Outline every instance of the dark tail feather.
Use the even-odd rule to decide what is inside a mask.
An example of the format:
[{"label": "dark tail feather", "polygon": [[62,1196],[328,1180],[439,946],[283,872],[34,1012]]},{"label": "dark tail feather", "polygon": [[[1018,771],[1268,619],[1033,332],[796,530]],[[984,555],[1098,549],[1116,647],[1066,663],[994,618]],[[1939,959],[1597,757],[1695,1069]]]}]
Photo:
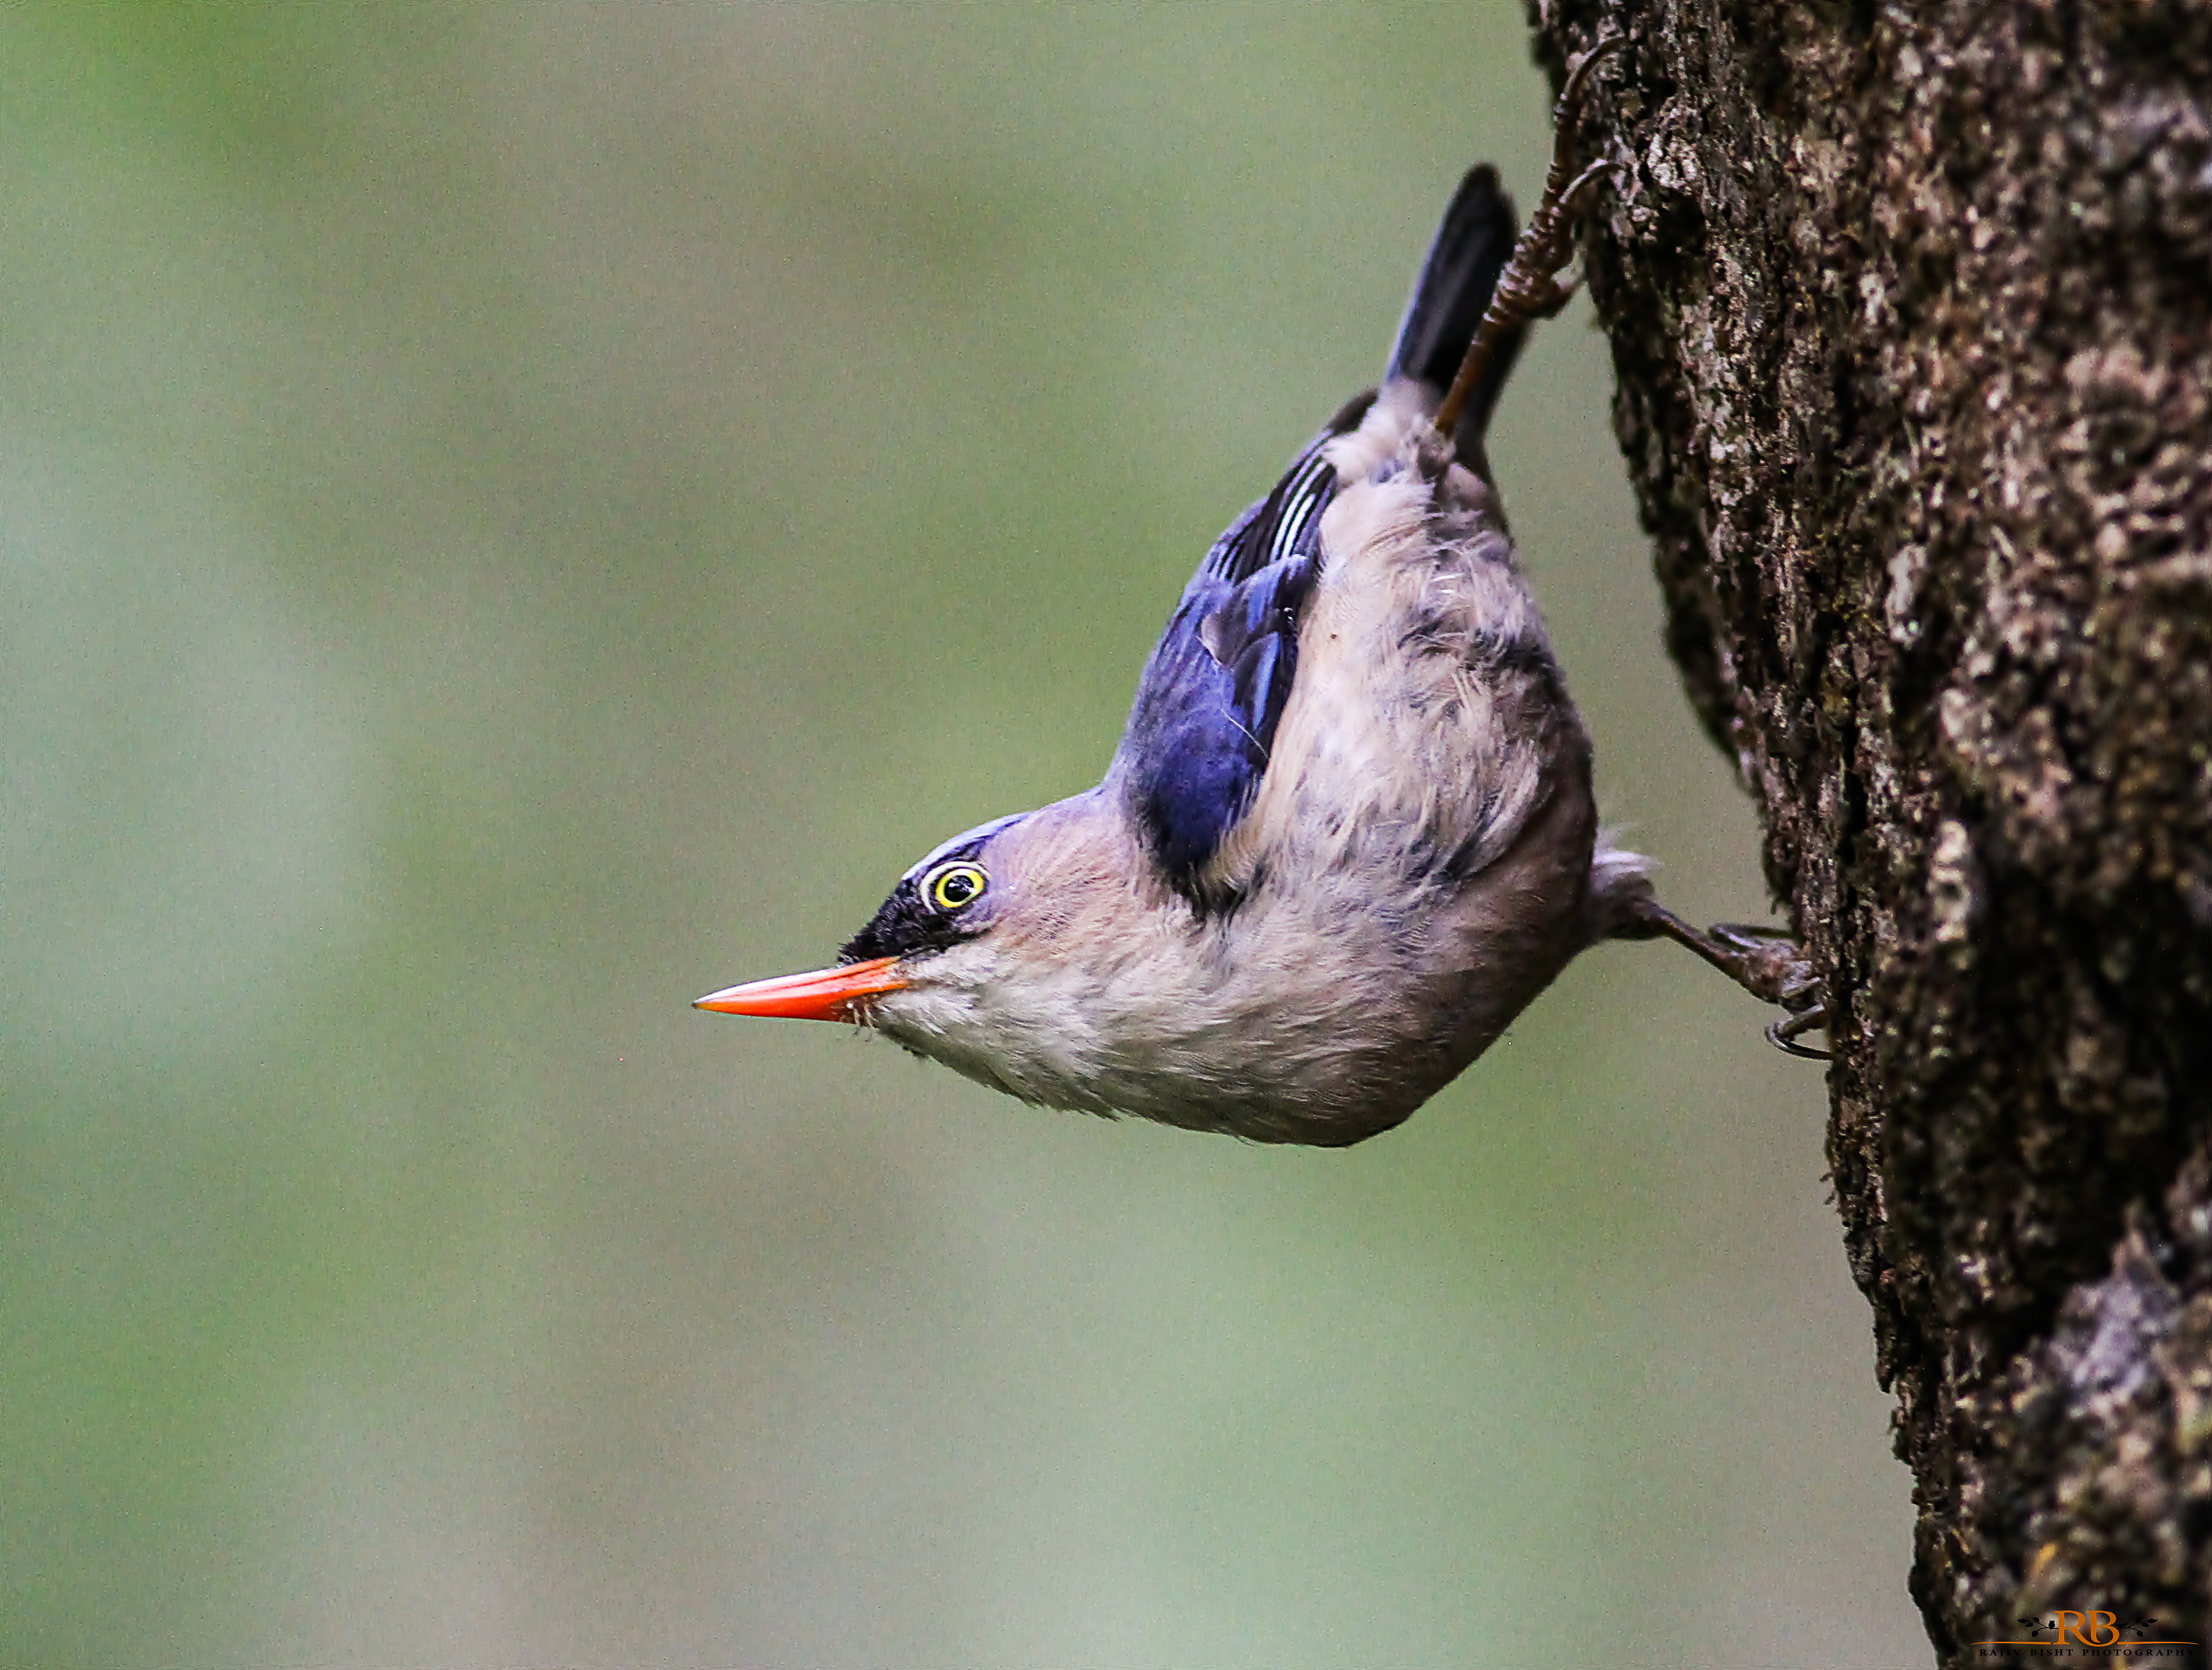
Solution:
[{"label": "dark tail feather", "polygon": [[[1425,261],[1401,324],[1385,377],[1412,376],[1442,390],[1450,385],[1463,359],[1514,245],[1516,230],[1515,210],[1492,165],[1481,164],[1467,173],[1446,211]],[[1500,345],[1468,402],[1455,437],[1463,450],[1479,447],[1494,404],[1516,359],[1522,332],[1516,331]]]}]

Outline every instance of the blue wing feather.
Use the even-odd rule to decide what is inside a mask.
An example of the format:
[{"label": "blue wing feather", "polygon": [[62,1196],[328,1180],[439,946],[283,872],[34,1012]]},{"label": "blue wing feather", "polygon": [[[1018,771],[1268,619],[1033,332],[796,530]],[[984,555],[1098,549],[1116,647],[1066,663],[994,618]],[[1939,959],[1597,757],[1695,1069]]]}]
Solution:
[{"label": "blue wing feather", "polygon": [[[1249,507],[1212,545],[1186,589],[1144,672],[1114,772],[1152,856],[1170,883],[1204,907],[1198,875],[1225,834],[1249,808],[1268,761],[1278,723],[1297,675],[1299,625],[1321,564],[1319,523],[1339,485],[1321,454],[1328,441],[1358,425],[1373,398],[1370,393],[1347,405],[1297,457],[1269,496]],[[1385,378],[1411,378],[1443,388],[1464,356],[1514,242],[1514,210],[1487,164],[1467,173],[1444,215],[1404,314]],[[1482,430],[1518,346],[1517,334],[1500,346],[1454,438],[1479,455]]]},{"label": "blue wing feather", "polygon": [[1247,808],[1267,763],[1274,732],[1295,678],[1298,625],[1320,563],[1320,520],[1336,489],[1334,472],[1319,456],[1334,426],[1302,452],[1272,493],[1247,509],[1215,543],[1188,586],[1140,680],[1119,764],[1137,821],[1163,871],[1179,887],[1188,887],[1229,828]]}]

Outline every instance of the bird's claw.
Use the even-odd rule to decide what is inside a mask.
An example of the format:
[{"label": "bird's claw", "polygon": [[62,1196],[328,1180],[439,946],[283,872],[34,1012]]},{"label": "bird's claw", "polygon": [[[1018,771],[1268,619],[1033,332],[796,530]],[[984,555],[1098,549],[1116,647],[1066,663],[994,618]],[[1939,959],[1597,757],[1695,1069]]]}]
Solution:
[{"label": "bird's claw", "polygon": [[1632,924],[1616,930],[1623,938],[1667,937],[1688,948],[1754,996],[1790,1012],[1767,1029],[1769,1040],[1789,1053],[1812,1059],[1829,1059],[1828,1053],[1795,1042],[1806,1033],[1826,1026],[1829,1016],[1825,984],[1795,938],[1784,930],[1751,924],[1718,923],[1700,930],[1647,896],[1638,905]]},{"label": "bird's claw", "polygon": [[1832,1060],[1832,1051],[1800,1044],[1794,1040],[1808,1032],[1826,1027],[1830,1017],[1825,1002],[1816,1006],[1771,1023],[1765,1031],[1769,1042],[1783,1051],[1803,1058],[1822,1061]]},{"label": "bird's claw", "polygon": [[1501,313],[1508,322],[1516,326],[1555,316],[1581,286],[1578,276],[1562,282],[1555,275],[1573,259],[1573,220],[1590,187],[1620,171],[1618,163],[1605,159],[1586,167],[1564,186],[1556,186],[1556,175],[1564,169],[1555,165],[1554,177],[1517,246],[1505,274],[1501,276],[1499,292],[1506,303]]},{"label": "bird's claw", "polygon": [[[1596,64],[1625,45],[1626,35],[1608,26],[1583,52],[1570,58],[1560,95],[1554,110],[1555,130],[1571,122],[1579,113],[1580,102],[1587,89],[1587,79]],[[1564,148],[1555,136],[1555,155],[1564,155]]]},{"label": "bird's claw", "polygon": [[1735,965],[1724,969],[1753,995],[1798,1014],[1820,1003],[1821,982],[1793,936],[1780,929],[1737,923],[1714,923],[1707,933]]},{"label": "bird's claw", "polygon": [[1553,113],[1554,148],[1541,197],[1492,290],[1491,301],[1459,370],[1437,411],[1434,423],[1441,434],[1451,436],[1472,391],[1501,345],[1531,322],[1555,315],[1574,294],[1577,285],[1558,283],[1555,274],[1573,258],[1574,217],[1589,186],[1619,168],[1618,163],[1603,160],[1574,172],[1574,143],[1594,66],[1624,44],[1623,35],[1608,32],[1571,61]]},{"label": "bird's claw", "polygon": [[1831,1052],[1796,1042],[1805,1033],[1825,1027],[1829,1017],[1824,984],[1794,938],[1783,930],[1748,924],[1716,923],[1708,930],[1709,937],[1736,964],[1725,968],[1747,991],[1791,1012],[1767,1027],[1765,1036],[1778,1048],[1796,1057],[1825,1061],[1832,1058]]},{"label": "bird's claw", "polygon": [[1494,306],[1504,325],[1514,326],[1551,316],[1573,292],[1553,283],[1553,275],[1573,258],[1573,220],[1591,186],[1620,170],[1618,162],[1603,158],[1574,172],[1574,143],[1595,65],[1624,45],[1625,36],[1607,33],[1571,61],[1553,113],[1554,147],[1542,195],[1494,291]]}]

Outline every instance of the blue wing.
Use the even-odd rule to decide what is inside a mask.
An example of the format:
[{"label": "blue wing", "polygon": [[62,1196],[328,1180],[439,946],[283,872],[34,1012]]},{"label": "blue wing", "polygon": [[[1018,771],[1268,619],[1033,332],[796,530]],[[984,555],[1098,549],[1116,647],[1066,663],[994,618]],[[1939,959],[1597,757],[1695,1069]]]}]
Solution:
[{"label": "blue wing", "polygon": [[[1170,884],[1203,905],[1197,875],[1249,804],[1267,765],[1278,723],[1295,680],[1300,621],[1320,567],[1319,523],[1339,485],[1320,454],[1328,440],[1358,425],[1373,396],[1350,402],[1299,455],[1268,497],[1248,509],[1213,545],[1191,581],[1145,670],[1115,769],[1141,834]],[[1443,388],[1459,368],[1514,242],[1514,212],[1491,167],[1469,169],[1447,209],[1404,313],[1385,379],[1412,378]],[[1455,439],[1478,455],[1483,428],[1519,344],[1517,335],[1503,345],[1462,419]]]},{"label": "blue wing", "polygon": [[1320,564],[1320,519],[1336,491],[1335,473],[1319,454],[1343,424],[1341,418],[1304,450],[1270,495],[1248,509],[1215,543],[1188,586],[1140,680],[1118,765],[1131,797],[1133,812],[1156,861],[1176,886],[1187,890],[1227,830],[1246,810],[1267,765],[1275,730],[1296,675],[1299,624]]}]

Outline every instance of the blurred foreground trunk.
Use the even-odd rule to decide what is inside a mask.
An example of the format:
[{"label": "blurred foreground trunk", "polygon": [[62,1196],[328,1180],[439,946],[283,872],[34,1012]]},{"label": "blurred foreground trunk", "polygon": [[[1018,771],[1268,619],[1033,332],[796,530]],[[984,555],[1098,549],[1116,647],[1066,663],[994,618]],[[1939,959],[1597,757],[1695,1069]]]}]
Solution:
[{"label": "blurred foreground trunk", "polygon": [[1604,25],[1626,35],[1584,117],[1582,153],[1622,165],[1589,215],[1586,269],[1620,373],[1615,424],[1656,547],[1670,648],[1700,716],[1764,809],[1768,875],[1807,940],[1832,997],[1830,1154],[1853,1274],[1873,1305],[1878,1374],[1898,1394],[1898,1450],[1917,1481],[1914,1593],[1944,1661],[1992,1661],[1977,1643],[2204,1639],[2212,1630],[2212,0],[2003,0],[1756,6],[1731,0],[1553,0],[1539,49],[1553,67]]}]

